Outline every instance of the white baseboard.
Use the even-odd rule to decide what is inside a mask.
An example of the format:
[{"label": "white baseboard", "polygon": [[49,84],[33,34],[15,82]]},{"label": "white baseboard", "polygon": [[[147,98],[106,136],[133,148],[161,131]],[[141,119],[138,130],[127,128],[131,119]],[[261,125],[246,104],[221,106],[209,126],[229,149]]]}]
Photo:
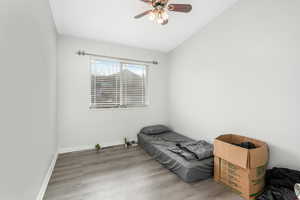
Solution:
[{"label": "white baseboard", "polygon": [[55,166],[58,155],[58,153],[55,153],[54,157],[51,163],[46,175],[44,179],[39,193],[36,200],[43,200],[43,198],[45,194],[47,187],[53,171]]},{"label": "white baseboard", "polygon": [[[95,145],[83,145],[85,146],[69,147],[63,148],[59,148],[59,149],[58,153],[60,154],[73,152],[77,151],[90,150],[95,148]],[[109,147],[113,146],[120,145],[120,142],[116,142],[112,143],[100,144],[102,148]]]},{"label": "white baseboard", "polygon": [[72,147],[60,148],[58,152],[59,154],[73,152],[78,151],[89,150],[94,148],[94,146],[88,145],[86,146],[82,146]]}]

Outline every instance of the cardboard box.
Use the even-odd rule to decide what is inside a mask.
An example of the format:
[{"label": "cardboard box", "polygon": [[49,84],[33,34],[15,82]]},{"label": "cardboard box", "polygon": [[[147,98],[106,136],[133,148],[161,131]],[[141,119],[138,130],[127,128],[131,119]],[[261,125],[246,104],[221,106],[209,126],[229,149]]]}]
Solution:
[{"label": "cardboard box", "polygon": [[[254,199],[262,192],[265,184],[265,176],[266,168],[268,161],[269,157],[268,148],[267,144],[261,141],[246,137],[232,134],[222,135],[215,139],[214,144],[214,177],[215,181],[222,183],[226,185],[241,196],[247,200]],[[250,142],[254,143],[257,148],[249,150],[235,145],[233,144],[239,144],[243,142]]]}]

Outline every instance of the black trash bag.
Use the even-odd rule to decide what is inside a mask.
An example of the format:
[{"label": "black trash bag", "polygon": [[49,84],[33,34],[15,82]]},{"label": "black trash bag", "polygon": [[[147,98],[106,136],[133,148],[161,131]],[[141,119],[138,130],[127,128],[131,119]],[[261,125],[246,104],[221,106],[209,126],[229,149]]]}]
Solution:
[{"label": "black trash bag", "polygon": [[246,149],[255,149],[256,147],[254,143],[250,142],[243,142],[239,144],[232,144]]},{"label": "black trash bag", "polygon": [[294,188],[295,184],[300,182],[300,173],[299,171],[283,168],[274,168],[270,170],[267,170],[266,175],[266,187],[264,193],[257,198],[255,199],[260,200],[298,200],[294,191]]},{"label": "black trash bag", "polygon": [[254,143],[250,142],[243,142],[239,145],[242,147],[248,149],[255,149],[256,147]]},{"label": "black trash bag", "polygon": [[275,187],[282,187],[287,188],[291,190],[295,190],[294,189],[295,184],[300,182],[300,173],[299,171],[283,168],[274,168],[272,169],[267,171],[266,178],[266,183],[267,185],[271,185]]},{"label": "black trash bag", "polygon": [[298,200],[295,194],[292,190],[286,188],[280,187],[282,188],[278,188],[271,186],[270,186],[265,189],[264,193],[257,198],[255,199],[258,200]]}]

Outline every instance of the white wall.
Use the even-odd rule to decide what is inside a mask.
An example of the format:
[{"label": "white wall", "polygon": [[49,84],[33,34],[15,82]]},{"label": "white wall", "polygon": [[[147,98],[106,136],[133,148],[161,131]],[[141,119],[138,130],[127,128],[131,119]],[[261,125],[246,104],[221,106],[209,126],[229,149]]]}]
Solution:
[{"label": "white wall", "polygon": [[48,0],[0,0],[0,89],[1,93],[0,104],[0,155],[1,159],[0,172],[0,199],[7,200],[32,200],[36,198],[50,164],[57,149],[56,125],[55,98],[56,82],[55,78],[56,74],[56,33],[52,19]]},{"label": "white wall", "polygon": [[[119,144],[123,143],[123,138],[126,136],[130,138],[134,138],[142,126],[167,122],[167,78],[168,72],[165,55],[157,52],[134,48],[112,44],[86,40],[64,36],[60,36],[58,40],[58,127],[60,148],[64,151],[74,148],[80,149],[93,147],[97,142],[105,146]],[[120,57],[150,60],[157,60],[161,63],[156,66],[151,66],[149,72],[150,107],[144,108],[93,110],[89,110],[89,86],[90,82],[89,65],[89,56],[79,56],[75,54],[79,49],[94,53]]]},{"label": "white wall", "polygon": [[299,144],[300,138],[300,92],[299,88],[300,82],[300,11],[300,0],[242,0],[231,9],[227,11],[175,50],[170,55],[170,123],[175,129],[196,139],[205,138],[210,140],[223,133],[236,133],[264,140],[270,145],[271,155],[271,166],[278,166],[300,168]]}]

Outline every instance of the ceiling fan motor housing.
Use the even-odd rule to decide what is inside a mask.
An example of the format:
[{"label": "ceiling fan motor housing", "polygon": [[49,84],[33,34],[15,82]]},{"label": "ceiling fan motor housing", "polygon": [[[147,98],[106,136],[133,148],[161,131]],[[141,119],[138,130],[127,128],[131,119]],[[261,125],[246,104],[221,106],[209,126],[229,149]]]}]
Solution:
[{"label": "ceiling fan motor housing", "polygon": [[165,7],[166,5],[167,4],[163,1],[159,0],[155,0],[152,2],[152,6],[155,8],[159,8],[157,9],[161,8],[161,9]]}]

